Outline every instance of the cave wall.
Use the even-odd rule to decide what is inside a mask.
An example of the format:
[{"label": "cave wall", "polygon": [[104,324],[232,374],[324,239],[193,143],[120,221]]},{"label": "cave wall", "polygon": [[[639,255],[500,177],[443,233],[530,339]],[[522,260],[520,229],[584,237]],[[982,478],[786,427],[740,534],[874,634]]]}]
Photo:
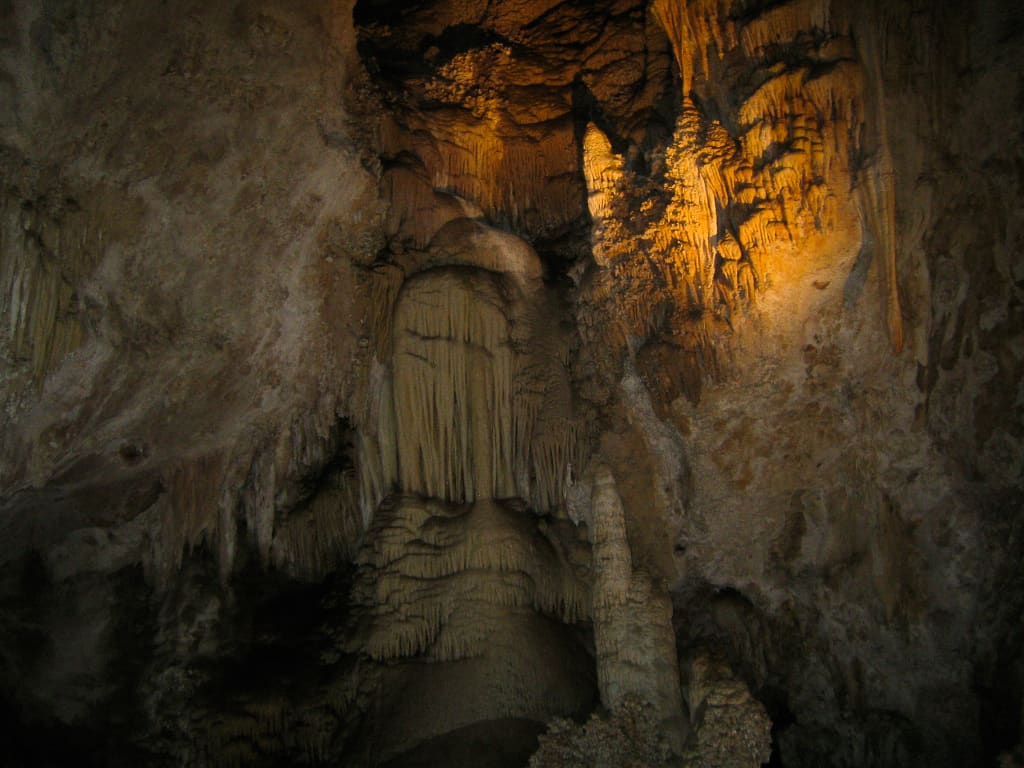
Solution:
[{"label": "cave wall", "polygon": [[[1022,380],[1024,19],[1013,3],[783,2],[247,2],[220,4],[14,0],[0,5],[0,462],[1,706],[20,727],[3,746],[25,765],[86,755],[97,764],[248,764],[372,759],[380,728],[409,729],[393,753],[422,744],[441,752],[501,729],[535,739],[536,719],[582,713],[598,688],[609,710],[633,694],[665,700],[655,681],[677,674],[695,726],[708,668],[759,703],[773,723],[778,765],[989,765],[1022,740]],[[394,490],[461,503],[516,495],[514,535],[562,554],[529,566],[555,597],[515,597],[521,620],[509,633],[560,670],[558,706],[498,707],[487,717],[509,722],[483,731],[455,709],[434,719],[404,714],[393,692],[488,678],[495,666],[450,676],[447,657],[417,679],[419,646],[397,672],[370,651],[405,592],[374,597],[376,586],[421,577],[373,554],[420,512],[377,510]],[[402,301],[445,270],[480,270],[442,304],[489,300],[480,360],[499,351],[518,372],[501,381],[508,422],[489,431],[451,401],[447,433],[479,461],[454,473],[481,493],[446,493],[401,465],[423,405],[392,410],[426,380],[402,374],[403,333],[436,334]],[[622,508],[625,550],[604,562],[597,533],[609,482]],[[447,604],[452,638],[476,615],[450,608],[456,576],[440,573],[422,612]],[[502,530],[503,514],[460,511],[468,532]],[[494,564],[498,586],[467,591],[469,604],[512,589]],[[530,663],[494,649],[512,680]],[[635,626],[672,626],[676,658],[657,628],[641,638]],[[579,578],[595,603],[569,612]],[[505,626],[497,608],[479,608],[489,627]],[[639,673],[614,671],[640,648]],[[530,702],[536,683],[507,699]]]},{"label": "cave wall", "polygon": [[[2,7],[2,296],[3,397],[0,523],[4,577],[4,706],[14,724],[3,739],[11,760],[139,764],[207,750],[201,707],[189,698],[200,679],[185,680],[184,664],[231,644],[231,631],[216,632],[223,613],[248,628],[271,597],[249,593],[240,612],[218,586],[253,558],[302,578],[322,574],[350,554],[362,525],[346,479],[353,471],[343,454],[350,441],[343,417],[356,390],[366,309],[357,299],[355,266],[375,250],[381,219],[375,162],[362,126],[342,104],[359,91],[350,6],[315,3],[254,4],[17,2]],[[274,522],[277,507],[293,510],[300,523]],[[238,668],[261,647],[234,649]],[[295,750],[320,743],[309,736]]]}]

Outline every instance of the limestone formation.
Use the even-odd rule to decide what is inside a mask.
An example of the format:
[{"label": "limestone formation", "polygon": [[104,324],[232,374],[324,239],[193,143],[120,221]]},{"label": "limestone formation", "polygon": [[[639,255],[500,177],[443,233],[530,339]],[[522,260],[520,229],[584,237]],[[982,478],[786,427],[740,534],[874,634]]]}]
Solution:
[{"label": "limestone formation", "polygon": [[568,720],[553,721],[547,733],[540,737],[540,748],[530,757],[529,768],[660,768],[678,764],[678,759],[664,740],[655,716],[647,703],[630,696],[624,698],[614,712],[605,718],[595,714],[586,724],[580,725]]},{"label": "limestone formation", "polygon": [[594,564],[594,591],[593,600],[595,647],[598,677],[604,705],[614,713],[628,697],[649,703],[659,731],[665,742],[676,754],[680,753],[687,733],[684,723],[670,601],[668,597],[645,573],[634,571],[625,525],[625,516],[613,477],[607,467],[601,466],[596,471],[591,521]]},{"label": "limestone formation", "polygon": [[392,674],[401,669],[407,679],[396,711],[368,712],[368,725],[387,734],[374,742],[373,750],[380,758],[411,750],[430,740],[482,721],[514,718],[542,724],[555,715],[586,711],[592,689],[570,625],[585,620],[589,613],[589,587],[573,566],[572,547],[579,548],[569,531],[538,531],[531,514],[520,506],[486,500],[461,505],[404,496],[379,508],[368,543],[357,559],[359,569],[352,596],[357,626],[349,641],[349,649],[387,667]]},{"label": "limestone formation", "polygon": [[561,509],[572,466],[584,460],[583,420],[576,414],[565,367],[568,343],[564,333],[548,324],[562,322],[562,315],[544,304],[550,295],[541,282],[541,267],[536,253],[523,240],[461,218],[444,224],[425,253],[408,252],[412,273],[389,298],[394,316],[380,320],[377,332],[390,335],[390,342],[380,348],[391,356],[371,411],[377,420],[367,419],[362,428],[362,489],[366,518],[391,489],[457,502],[496,498],[522,498],[540,512]]},{"label": "limestone formation", "polygon": [[927,3],[920,0],[240,0],[236,2],[15,0],[0,4],[0,676],[1,763],[15,765],[456,767],[729,765],[831,768],[1020,764],[1024,675],[1024,154],[1024,11],[1010,0]]},{"label": "limestone formation", "polygon": [[702,653],[690,661],[685,675],[688,707],[695,736],[691,750],[684,764],[696,766],[714,766],[724,768],[756,768],[768,762],[771,756],[771,723],[763,707],[751,694],[748,688],[722,660]]}]

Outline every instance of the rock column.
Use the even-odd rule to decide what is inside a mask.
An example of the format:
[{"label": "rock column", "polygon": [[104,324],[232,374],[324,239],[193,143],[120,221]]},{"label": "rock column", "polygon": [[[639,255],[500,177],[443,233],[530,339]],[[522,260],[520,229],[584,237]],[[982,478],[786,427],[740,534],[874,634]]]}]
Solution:
[{"label": "rock column", "polygon": [[687,730],[683,715],[670,596],[643,571],[634,570],[626,531],[624,510],[612,474],[606,466],[596,469],[592,501],[592,537],[595,576],[593,596],[593,610],[598,679],[603,704],[613,712],[628,695],[650,702],[659,716],[661,728],[674,752],[681,753]]}]

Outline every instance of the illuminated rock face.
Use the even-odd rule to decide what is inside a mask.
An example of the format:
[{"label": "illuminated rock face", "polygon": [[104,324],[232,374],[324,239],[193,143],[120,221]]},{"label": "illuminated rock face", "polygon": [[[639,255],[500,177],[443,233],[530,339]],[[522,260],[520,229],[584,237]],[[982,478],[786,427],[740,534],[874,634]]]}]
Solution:
[{"label": "illuminated rock face", "polygon": [[578,427],[563,361],[568,353],[557,329],[543,327],[546,322],[559,319],[557,314],[535,305],[549,297],[539,280],[460,266],[452,268],[435,267],[406,280],[397,299],[393,322],[391,403],[380,429],[383,444],[395,447],[381,463],[395,466],[393,481],[401,491],[454,502],[516,497],[529,500],[540,513],[560,507],[573,461],[579,462]]},{"label": "illuminated rock face", "polygon": [[394,425],[397,447],[398,485],[404,491],[457,502],[516,496],[513,467],[513,387],[514,353],[509,335],[509,307],[499,285],[485,276],[444,271],[426,274],[405,284],[396,309],[394,353]]},{"label": "illuminated rock face", "polygon": [[[525,763],[537,733],[551,717],[586,714],[594,705],[593,662],[581,637],[591,607],[585,539],[568,521],[551,515],[560,508],[578,441],[558,333],[541,325],[550,316],[538,258],[524,241],[458,219],[445,225],[420,263],[427,267],[405,279],[395,298],[385,382],[374,437],[367,441],[359,461],[380,468],[371,474],[381,480],[366,486],[369,522],[352,590],[354,625],[346,650],[380,669],[387,703],[366,711],[359,724],[360,761],[424,761],[431,752],[467,737],[466,729],[490,729],[491,749],[502,748]],[[545,415],[558,404],[569,408],[554,419]]]},{"label": "illuminated rock face", "polygon": [[0,707],[7,725],[0,749],[14,764],[524,766],[549,719],[534,766],[750,764],[821,766],[978,766],[1021,761],[1024,472],[1021,135],[1022,10],[1007,0],[958,4],[837,0],[365,1],[97,4],[19,1],[0,5]]},{"label": "illuminated rock face", "polygon": [[[410,201],[429,198],[429,190],[451,192],[476,203],[491,218],[554,244],[577,227],[584,202],[578,143],[588,111],[595,108],[623,134],[639,141],[651,128],[651,117],[658,113],[669,82],[670,59],[665,35],[640,3],[603,2],[467,4],[440,2],[404,3],[399,10],[390,4],[361,3],[355,8],[361,48],[371,70],[383,85],[395,87],[395,108],[383,122],[382,140],[384,155],[395,160],[395,172],[384,172],[392,181],[392,199],[400,212]],[[396,233],[421,247],[425,242],[415,217],[405,215]]]}]

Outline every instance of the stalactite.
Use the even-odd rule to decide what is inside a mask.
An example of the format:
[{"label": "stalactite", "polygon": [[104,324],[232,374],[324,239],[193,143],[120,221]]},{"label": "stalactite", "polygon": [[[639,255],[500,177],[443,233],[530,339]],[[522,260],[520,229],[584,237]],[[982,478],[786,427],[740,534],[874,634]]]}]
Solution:
[{"label": "stalactite", "polygon": [[421,130],[415,119],[405,135],[390,136],[394,153],[409,152],[422,160],[428,174],[428,184],[436,191],[451,192],[461,198],[474,201],[486,215],[498,220],[509,219],[515,226],[535,232],[543,232],[564,224],[567,213],[579,209],[579,187],[572,175],[564,172],[565,157],[574,157],[573,136],[568,115],[563,112],[557,125],[525,128],[514,123],[502,111],[487,111],[481,118],[467,122],[465,110],[459,107],[432,111],[429,128]]},{"label": "stalactite", "polygon": [[278,481],[279,477],[274,454],[266,446],[251,457],[245,480],[239,494],[240,511],[249,532],[255,538],[259,552],[268,554],[273,540],[273,525],[275,516]]},{"label": "stalactite", "polygon": [[376,356],[378,360],[387,360],[391,357],[392,325],[394,308],[398,293],[405,278],[404,270],[399,266],[391,264],[380,264],[369,269],[362,277],[362,283],[370,298],[371,315],[368,319],[370,325],[369,330],[375,343]]},{"label": "stalactite", "polygon": [[831,32],[830,0],[790,0],[774,7],[770,7],[743,26],[740,32],[739,39],[747,56],[756,57],[764,54],[765,49],[782,41],[790,40],[802,33],[818,32],[823,33]]},{"label": "stalactite", "polygon": [[85,339],[84,327],[80,319],[75,280],[80,279],[94,267],[102,241],[102,234],[97,230],[75,225],[65,225],[43,212],[32,210],[25,211],[5,204],[0,210],[0,339],[4,340],[12,358],[27,362],[33,379],[40,384],[65,356],[79,347]]},{"label": "stalactite", "polygon": [[585,132],[583,144],[583,167],[588,195],[588,206],[591,217],[595,224],[599,224],[609,213],[611,193],[622,178],[623,159],[614,153],[610,142],[603,132],[591,122]]},{"label": "stalactite", "polygon": [[408,239],[412,247],[420,249],[425,248],[436,229],[428,223],[436,215],[437,203],[434,191],[424,169],[417,167],[396,166],[386,172],[382,186],[386,192],[390,204],[388,212],[387,231],[389,238]]},{"label": "stalactite", "polygon": [[[730,333],[735,316],[772,286],[796,289],[811,268],[801,250],[814,238],[813,253],[832,247],[837,254],[850,250],[850,212],[833,191],[859,186],[865,229],[878,243],[891,337],[898,350],[902,328],[898,301],[891,164],[884,134],[880,65],[867,34],[852,34],[850,20],[833,15],[830,3],[812,0],[775,4],[751,14],[734,14],[716,0],[681,3],[665,0],[651,6],[672,45],[683,79],[682,107],[664,159],[664,175],[643,181],[624,173],[606,193],[598,189],[598,166],[591,160],[587,188],[600,203],[601,219],[593,229],[595,261],[615,275],[605,290],[593,290],[589,297],[603,309],[580,323],[585,338],[617,339],[621,349],[668,326],[688,345]],[[713,345],[692,350],[698,361],[718,357]],[[645,206],[654,184],[664,206]],[[710,93],[735,92],[739,101],[716,100]],[[676,310],[667,316],[659,309],[667,294]],[[591,154],[596,159],[599,135],[590,132]],[[870,161],[864,169],[850,166],[866,153]]]},{"label": "stalactite", "polygon": [[457,507],[441,502],[404,497],[384,504],[374,519],[372,532],[357,559],[361,570],[353,594],[367,628],[355,643],[374,659],[387,660],[426,654],[434,660],[453,660],[481,654],[493,626],[484,621],[491,605],[507,610],[530,609],[572,623],[588,617],[589,589],[560,554],[557,543],[543,536],[526,510],[491,501],[479,501],[468,507]]},{"label": "stalactite", "polygon": [[360,507],[358,480],[354,468],[334,474],[329,481],[303,509],[289,514],[275,526],[273,542],[271,548],[271,559],[276,567],[298,578],[309,580],[321,578],[352,558],[363,529],[363,519]]},{"label": "stalactite", "polygon": [[169,585],[179,570],[183,556],[205,541],[216,552],[219,531],[221,495],[225,468],[221,454],[212,454],[182,461],[174,467],[164,481],[166,491],[161,508],[159,539],[156,543],[157,575],[158,585]]},{"label": "stalactite", "polygon": [[900,353],[903,347],[903,326],[897,275],[897,234],[895,216],[895,197],[893,193],[893,180],[892,161],[889,152],[887,148],[881,150],[876,166],[865,173],[863,177],[864,188],[863,193],[865,215],[869,229],[872,233],[881,256],[882,288],[885,299],[886,313],[891,343],[895,352]]},{"label": "stalactite", "polygon": [[[363,497],[371,503],[380,501],[389,482],[388,461],[395,462],[394,481],[401,490],[453,501],[521,497],[540,510],[556,509],[562,502],[571,466],[583,463],[581,432],[572,405],[557,334],[550,334],[550,317],[540,322],[536,302],[539,274],[529,261],[537,256],[510,237],[479,231],[473,223],[468,231],[471,237],[463,258],[473,263],[482,259],[508,263],[505,275],[482,269],[434,268],[407,280],[395,309],[392,381],[374,388],[382,398],[374,404],[381,414],[375,436],[368,431],[362,438]],[[437,246],[440,253],[455,245],[451,232]],[[493,246],[486,255],[472,255],[487,245]],[[388,386],[394,411],[388,411]]]},{"label": "stalactite", "polygon": [[710,59],[712,48],[719,58],[729,49],[736,45],[734,24],[726,20],[721,12],[718,0],[699,0],[688,2],[676,0],[656,0],[652,6],[652,11],[665,30],[671,42],[682,77],[683,94],[688,95],[697,76],[707,77],[710,70]]},{"label": "stalactite", "polygon": [[428,273],[429,278],[408,281],[396,311],[394,400],[400,486],[405,490],[454,501],[514,496],[512,427],[514,358],[508,339],[508,305],[499,283],[485,274],[445,270]]},{"label": "stalactite", "polygon": [[[216,557],[221,578],[226,582],[233,573],[238,525],[242,523],[262,565],[274,565],[298,578],[313,579],[321,577],[352,556],[365,528],[361,495],[362,482],[356,447],[346,445],[351,436],[345,424],[337,420],[333,400],[325,399],[313,410],[299,415],[273,440],[269,440],[250,453],[236,455],[221,451],[183,460],[168,470],[162,482],[166,491],[159,501],[160,527],[153,549],[158,588],[169,586],[184,557],[202,544]],[[309,476],[320,472],[342,451],[356,454],[356,465],[327,473],[312,494],[307,485]]]},{"label": "stalactite", "polygon": [[859,30],[858,47],[862,62],[867,74],[869,96],[867,106],[870,117],[875,154],[873,162],[862,174],[861,202],[865,220],[881,256],[881,281],[891,345],[897,353],[901,352],[904,344],[902,313],[899,296],[897,269],[897,237],[895,206],[895,180],[886,119],[883,45],[876,30]]}]

